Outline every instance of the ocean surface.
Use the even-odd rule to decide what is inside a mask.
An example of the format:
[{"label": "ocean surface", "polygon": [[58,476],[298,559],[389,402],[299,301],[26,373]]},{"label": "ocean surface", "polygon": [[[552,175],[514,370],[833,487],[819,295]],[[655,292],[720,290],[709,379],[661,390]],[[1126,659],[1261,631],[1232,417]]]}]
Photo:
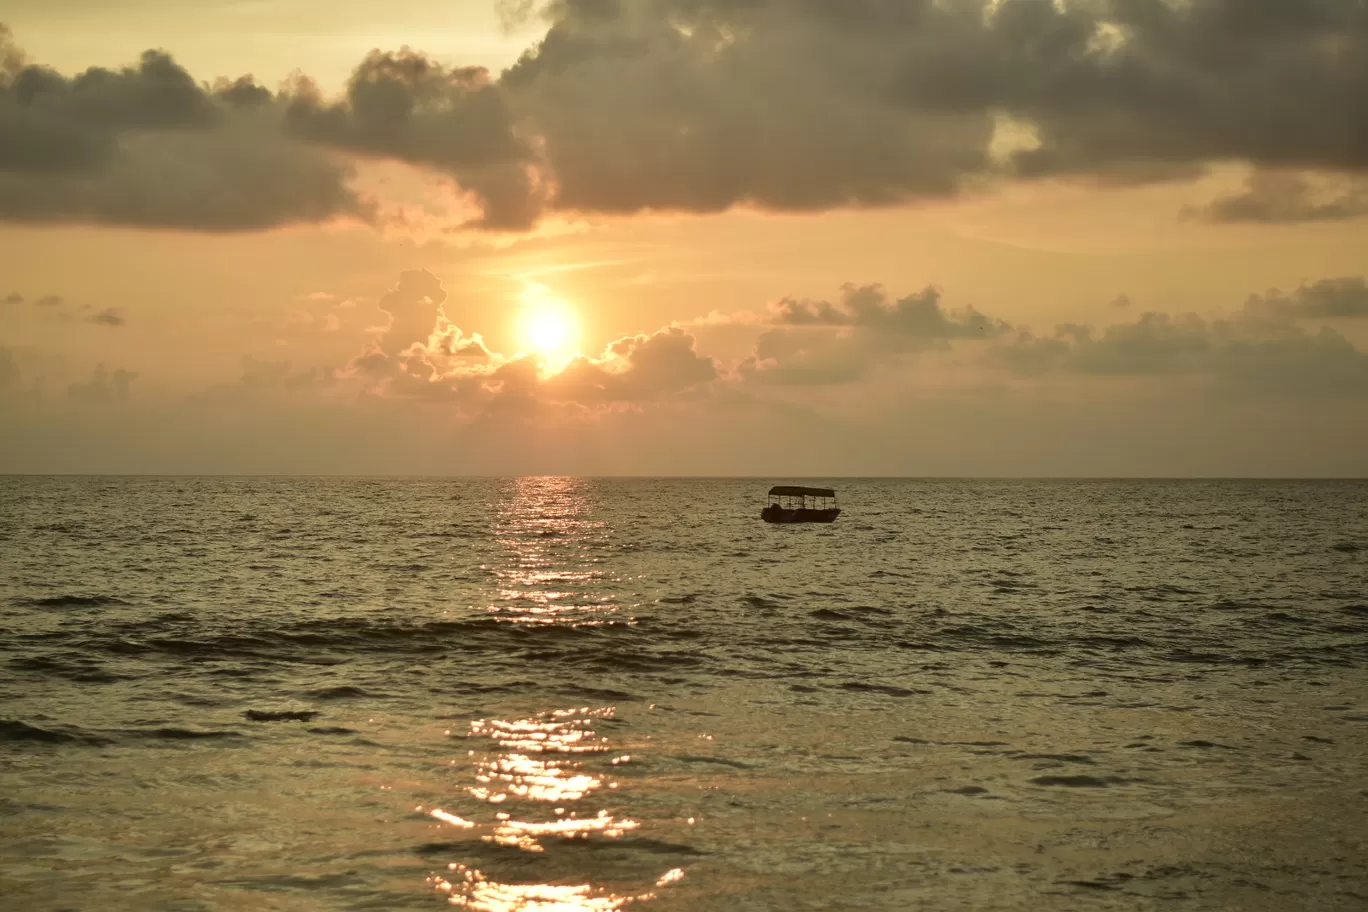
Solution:
[{"label": "ocean surface", "polygon": [[836,486],[845,512],[834,526],[766,526],[757,515],[772,480],[153,478],[0,477],[0,908],[18,910],[472,910],[480,912],[1103,909],[1335,910],[1368,908],[1368,482],[813,481]]}]

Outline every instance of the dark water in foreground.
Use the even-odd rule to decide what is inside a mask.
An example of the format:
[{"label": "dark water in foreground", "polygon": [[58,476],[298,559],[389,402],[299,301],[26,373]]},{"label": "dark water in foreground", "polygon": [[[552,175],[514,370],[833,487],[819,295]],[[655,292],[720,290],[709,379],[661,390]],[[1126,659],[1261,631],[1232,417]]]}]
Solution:
[{"label": "dark water in foreground", "polygon": [[0,906],[17,909],[147,910],[473,909],[482,912],[612,912],[616,910],[1364,909],[1368,891],[1368,483],[837,482],[846,512],[833,527],[770,527],[757,520],[766,481],[0,478]]}]

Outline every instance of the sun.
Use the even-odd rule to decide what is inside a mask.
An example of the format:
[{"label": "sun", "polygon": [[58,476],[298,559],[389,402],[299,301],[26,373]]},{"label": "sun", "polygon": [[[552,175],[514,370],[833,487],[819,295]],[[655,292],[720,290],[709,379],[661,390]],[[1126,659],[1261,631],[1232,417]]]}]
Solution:
[{"label": "sun", "polygon": [[574,355],[578,337],[578,328],[573,311],[561,302],[543,300],[528,308],[521,319],[521,333],[524,347],[550,361],[568,360]]}]

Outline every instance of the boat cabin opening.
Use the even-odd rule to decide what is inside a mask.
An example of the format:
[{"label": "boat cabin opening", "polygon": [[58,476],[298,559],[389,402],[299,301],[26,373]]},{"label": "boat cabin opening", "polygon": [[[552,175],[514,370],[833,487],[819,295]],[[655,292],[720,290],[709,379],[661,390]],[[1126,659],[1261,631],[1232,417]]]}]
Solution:
[{"label": "boat cabin opening", "polygon": [[833,522],[840,512],[836,502],[836,495],[833,489],[795,486],[774,486],[769,492],[767,505],[760,516],[767,522],[787,523],[796,522]]}]

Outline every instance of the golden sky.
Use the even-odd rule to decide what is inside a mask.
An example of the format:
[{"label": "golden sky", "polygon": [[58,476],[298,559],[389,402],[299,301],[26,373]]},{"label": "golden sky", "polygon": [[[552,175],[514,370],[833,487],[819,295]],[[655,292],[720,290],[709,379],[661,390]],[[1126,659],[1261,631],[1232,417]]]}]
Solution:
[{"label": "golden sky", "polygon": [[0,472],[303,472],[846,475],[1362,475],[1368,468],[1368,142],[1358,124],[1368,96],[1368,12],[1309,0],[940,0],[714,0],[562,0],[553,3],[318,0],[105,3],[10,0],[0,61]]}]

